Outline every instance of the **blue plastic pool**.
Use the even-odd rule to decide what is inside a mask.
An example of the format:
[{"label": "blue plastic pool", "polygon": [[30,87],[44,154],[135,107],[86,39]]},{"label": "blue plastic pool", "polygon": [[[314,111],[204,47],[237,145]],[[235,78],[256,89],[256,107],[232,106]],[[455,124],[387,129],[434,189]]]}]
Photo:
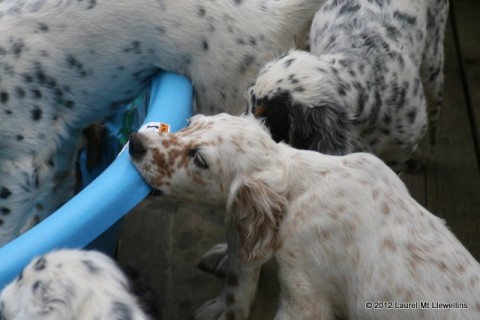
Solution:
[{"label": "blue plastic pool", "polygon": [[[81,248],[85,247],[132,209],[151,191],[131,163],[127,152],[123,152],[105,171],[65,205],[32,229],[0,249],[0,289],[13,279],[33,257],[47,252],[57,248]],[[192,115],[192,88],[190,83],[186,78],[172,73],[162,72],[152,81],[148,109],[144,123],[156,121],[170,124],[172,131],[176,131],[187,125],[187,119]]]}]

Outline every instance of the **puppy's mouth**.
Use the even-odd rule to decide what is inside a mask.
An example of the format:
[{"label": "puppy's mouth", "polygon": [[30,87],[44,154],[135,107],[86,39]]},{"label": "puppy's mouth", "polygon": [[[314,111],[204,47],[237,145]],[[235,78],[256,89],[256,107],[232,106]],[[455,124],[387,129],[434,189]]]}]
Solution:
[{"label": "puppy's mouth", "polygon": [[159,197],[163,195],[163,192],[160,190],[156,189],[152,189],[152,190],[149,194],[150,197]]}]

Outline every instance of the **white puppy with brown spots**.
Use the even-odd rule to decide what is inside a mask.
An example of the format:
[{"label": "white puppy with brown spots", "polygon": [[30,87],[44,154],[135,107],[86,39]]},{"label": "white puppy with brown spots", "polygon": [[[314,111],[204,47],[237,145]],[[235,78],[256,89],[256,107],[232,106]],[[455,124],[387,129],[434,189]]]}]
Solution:
[{"label": "white puppy with brown spots", "polygon": [[94,251],[66,250],[59,250],[34,259],[13,282],[4,289],[0,296],[0,320],[146,320],[150,319],[141,309],[137,300],[130,292],[128,280],[112,260],[104,254]]},{"label": "white puppy with brown spots", "polygon": [[273,256],[278,260],[281,289],[279,308],[275,319],[307,319],[324,320],[338,317],[348,319],[480,319],[480,265],[448,229],[443,221],[426,210],[411,197],[401,180],[381,161],[371,154],[357,153],[345,156],[330,156],[311,151],[302,151],[273,141],[264,126],[251,117],[237,117],[221,114],[213,117],[194,116],[188,128],[174,134],[147,132],[134,134],[130,139],[130,152],[133,162],[146,180],[164,195],[195,202],[201,202],[226,208],[225,224],[228,243],[228,272],[225,286],[218,298],[208,302],[197,311],[195,319],[247,319],[257,286],[260,266]]}]

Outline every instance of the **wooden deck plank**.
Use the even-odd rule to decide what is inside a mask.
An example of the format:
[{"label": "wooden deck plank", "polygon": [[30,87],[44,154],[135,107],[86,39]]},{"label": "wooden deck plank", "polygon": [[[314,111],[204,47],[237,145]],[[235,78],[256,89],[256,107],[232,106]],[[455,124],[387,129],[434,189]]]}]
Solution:
[{"label": "wooden deck plank", "polygon": [[461,80],[457,54],[454,44],[452,25],[449,24],[446,36],[445,51],[446,55],[445,68],[445,95],[444,104],[439,121],[440,130],[437,145],[434,150],[434,154],[423,173],[415,174],[407,174],[404,179],[412,194],[418,201],[426,206],[430,211],[446,220],[447,224],[458,238],[472,253],[476,258],[480,259],[480,201],[480,175],[478,169],[477,162],[467,110],[466,101]]},{"label": "wooden deck plank", "polygon": [[480,168],[480,92],[478,89],[480,86],[480,31],[478,18],[480,15],[480,1],[476,0],[452,0],[451,5],[451,13],[454,14],[454,24],[460,52],[462,60],[461,64],[462,70],[462,77],[465,82],[464,87],[468,94],[466,102],[470,112],[472,132],[474,133],[474,141],[476,145],[477,158],[477,162]]}]

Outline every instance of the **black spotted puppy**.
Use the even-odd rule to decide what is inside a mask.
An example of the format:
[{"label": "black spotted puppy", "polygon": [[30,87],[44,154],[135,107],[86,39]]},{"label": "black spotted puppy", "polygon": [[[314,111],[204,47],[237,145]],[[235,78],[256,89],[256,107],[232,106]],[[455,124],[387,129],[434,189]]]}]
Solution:
[{"label": "black spotted puppy", "polygon": [[249,88],[248,93],[253,113],[259,117],[265,117],[274,139],[287,142],[296,148],[316,150],[328,154],[340,155],[358,151],[364,151],[376,154],[395,170],[400,171],[415,151],[420,141],[425,136],[429,123],[432,146],[435,133],[435,124],[442,101],[443,73],[443,41],[448,9],[448,0],[405,1],[381,0],[330,0],[316,13],[310,34],[311,52],[292,51],[265,66],[260,72],[255,84]]},{"label": "black spotted puppy", "polygon": [[0,247],[15,238],[34,216],[45,217],[65,203],[74,194],[76,153],[83,128],[112,116],[145,89],[154,75],[161,69],[182,74],[190,79],[195,90],[196,111],[208,114],[223,112],[238,114],[244,110],[243,90],[252,82],[263,65],[293,47],[295,39],[303,39],[303,32],[324,0],[282,0],[276,1],[254,0],[245,1],[237,0],[206,1],[190,0],[88,0],[0,0]]},{"label": "black spotted puppy", "polygon": [[104,254],[94,251],[68,250],[59,250],[34,259],[11,284],[5,287],[0,296],[0,319],[17,320],[115,320],[119,319],[140,320],[152,319],[143,312],[136,298],[130,293],[128,280],[112,260]]}]

